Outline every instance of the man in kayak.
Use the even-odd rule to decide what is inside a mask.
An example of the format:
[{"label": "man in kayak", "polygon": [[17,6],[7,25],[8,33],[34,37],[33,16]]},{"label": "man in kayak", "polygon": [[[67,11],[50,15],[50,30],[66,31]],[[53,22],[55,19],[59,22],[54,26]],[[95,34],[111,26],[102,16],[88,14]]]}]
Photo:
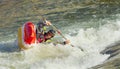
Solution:
[{"label": "man in kayak", "polygon": [[[37,38],[36,36],[37,40],[38,43],[46,42],[55,36],[56,32],[56,31],[51,29],[52,30],[50,30],[47,32],[45,32],[46,30],[45,26],[50,26],[51,24],[51,22],[49,21],[40,21],[37,25],[36,34]],[[70,42],[71,41],[67,40],[63,42],[59,42],[60,44],[64,44],[65,46],[65,44],[69,44]],[[60,32],[61,31],[57,31],[59,34]],[[58,42],[57,41],[57,43],[58,43]]]},{"label": "man in kayak", "polygon": [[42,36],[46,31],[46,27],[44,26],[50,26],[52,24],[48,21],[42,21],[41,19],[37,25],[36,30],[36,34],[37,38],[39,38],[41,34]]}]

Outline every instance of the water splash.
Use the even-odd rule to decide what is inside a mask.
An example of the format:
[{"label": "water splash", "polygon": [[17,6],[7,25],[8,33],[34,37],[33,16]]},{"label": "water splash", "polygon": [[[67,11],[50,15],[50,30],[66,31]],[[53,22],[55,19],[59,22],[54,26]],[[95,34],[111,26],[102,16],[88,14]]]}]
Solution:
[{"label": "water splash", "polygon": [[[0,68],[2,68],[4,69],[4,67],[10,68],[25,69],[29,68],[32,69],[65,69],[63,68],[68,69],[86,69],[99,64],[103,63],[110,55],[108,54],[101,54],[100,52],[110,45],[115,43],[120,40],[120,21],[118,21],[114,23],[109,23],[102,26],[98,29],[93,28],[89,28],[85,30],[83,29],[79,29],[78,31],[74,32],[78,34],[74,35],[64,35],[71,40],[71,44],[72,44],[76,47],[72,47],[69,45],[64,45],[66,46],[60,45],[56,45],[55,47],[52,43],[50,44],[39,44],[32,48],[28,50],[24,51],[19,51],[19,49],[14,40],[5,42],[1,42],[0,45],[0,60],[1,58]],[[79,47],[82,47],[84,50],[84,52],[79,49]],[[7,62],[9,63],[6,63]]]}]

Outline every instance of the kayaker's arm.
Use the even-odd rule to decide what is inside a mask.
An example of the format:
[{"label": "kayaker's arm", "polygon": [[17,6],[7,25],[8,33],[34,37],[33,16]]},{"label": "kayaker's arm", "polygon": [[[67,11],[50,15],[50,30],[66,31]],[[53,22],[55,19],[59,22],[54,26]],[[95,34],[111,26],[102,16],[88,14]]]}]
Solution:
[{"label": "kayaker's arm", "polygon": [[59,41],[52,43],[55,45],[60,44],[65,45],[70,43],[70,40],[67,40],[63,42],[57,42]]}]

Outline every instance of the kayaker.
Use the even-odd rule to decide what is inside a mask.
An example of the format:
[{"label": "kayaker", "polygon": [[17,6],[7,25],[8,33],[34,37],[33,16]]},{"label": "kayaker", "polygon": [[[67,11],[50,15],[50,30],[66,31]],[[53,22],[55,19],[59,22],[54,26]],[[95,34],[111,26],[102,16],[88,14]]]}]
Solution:
[{"label": "kayaker", "polygon": [[50,26],[51,24],[51,22],[49,21],[44,21],[40,20],[37,25],[36,28],[36,36],[38,39],[40,35],[45,33],[46,31],[46,27],[44,26]]},{"label": "kayaker", "polygon": [[[45,26],[50,26],[51,24],[51,22],[49,21],[43,22],[45,21],[40,21],[37,25],[36,33],[37,35],[37,42],[39,43],[46,42],[55,36],[56,32],[55,30],[52,30],[52,29],[47,32],[45,32],[46,30]],[[65,44],[63,45],[68,44],[71,43],[69,42],[71,41],[67,40],[63,42],[59,42],[59,44]],[[61,31],[57,31],[58,33],[59,35],[60,32]]]}]

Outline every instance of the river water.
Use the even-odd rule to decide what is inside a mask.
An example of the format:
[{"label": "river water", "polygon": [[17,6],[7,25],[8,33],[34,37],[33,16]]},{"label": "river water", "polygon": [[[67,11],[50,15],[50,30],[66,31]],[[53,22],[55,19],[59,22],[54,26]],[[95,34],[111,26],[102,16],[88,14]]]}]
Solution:
[{"label": "river water", "polygon": [[[90,69],[119,69],[119,63],[120,61],[114,61],[116,58],[116,60],[120,58],[119,56],[120,26],[120,4],[119,0],[118,1],[110,1],[110,2],[99,0],[100,1],[89,0],[91,1],[85,0],[75,0],[77,1],[68,0],[64,1],[64,0],[59,1],[51,0],[45,0],[47,1],[41,0],[42,1],[34,0],[23,0],[19,1],[15,0],[10,1],[8,0],[1,0],[0,3],[0,15],[1,13],[0,20],[0,69]],[[53,25],[54,25],[60,30],[61,30],[65,37],[69,39],[74,47],[70,45],[64,45],[64,46],[59,44],[55,46],[52,43],[48,44],[39,44],[28,50],[24,51],[20,51],[18,46],[16,42],[17,38],[17,29],[21,26],[27,21],[31,21],[35,24],[38,24],[37,23],[41,17],[41,15],[45,16],[47,19],[51,21]],[[62,40],[62,38],[60,35],[56,34],[55,40]],[[117,54],[113,54],[113,52],[116,53],[117,51]],[[81,47],[83,50],[85,51],[81,51]]]}]

